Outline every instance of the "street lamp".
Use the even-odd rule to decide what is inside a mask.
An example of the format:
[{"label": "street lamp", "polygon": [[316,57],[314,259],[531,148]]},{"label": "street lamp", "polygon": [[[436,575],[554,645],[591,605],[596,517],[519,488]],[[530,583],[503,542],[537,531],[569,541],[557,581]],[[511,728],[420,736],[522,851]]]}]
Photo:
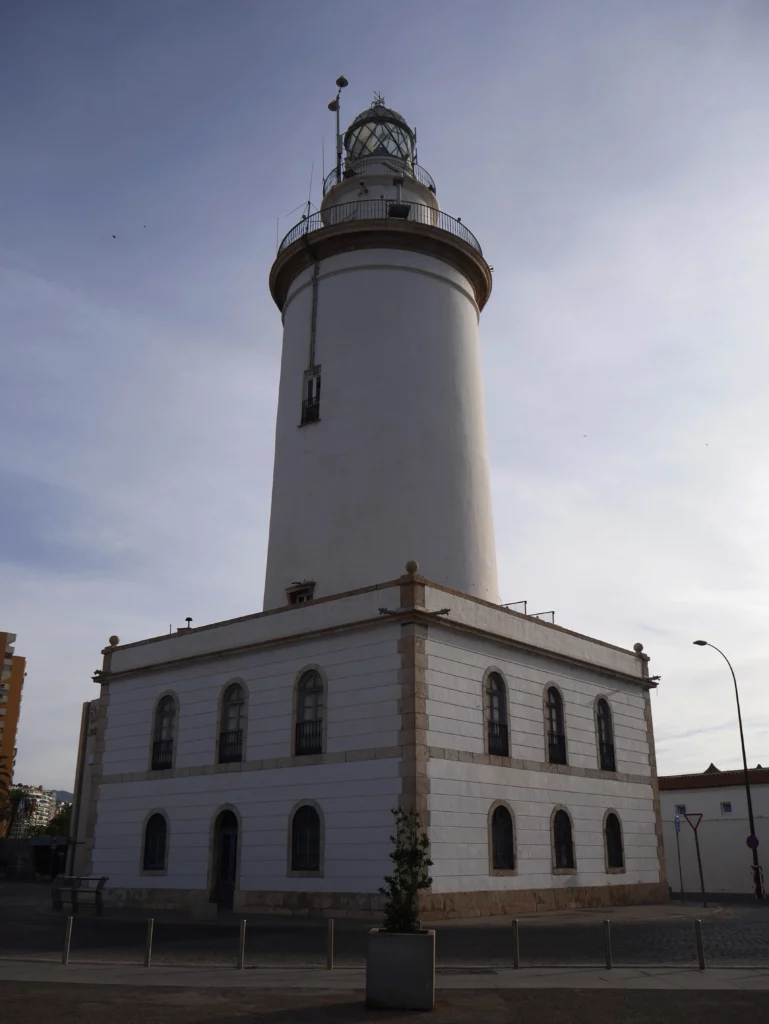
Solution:
[{"label": "street lamp", "polygon": [[[698,646],[709,646],[717,651],[723,657],[730,669],[734,684],[738,716],[744,772],[750,832],[750,837],[756,840],[754,819],[747,762],[739,696],[736,677],[733,667],[723,651],[706,641],[702,640],[697,640],[692,643]],[[757,899],[764,899],[764,894],[758,857],[756,841],[752,847],[754,884],[755,895]]]}]

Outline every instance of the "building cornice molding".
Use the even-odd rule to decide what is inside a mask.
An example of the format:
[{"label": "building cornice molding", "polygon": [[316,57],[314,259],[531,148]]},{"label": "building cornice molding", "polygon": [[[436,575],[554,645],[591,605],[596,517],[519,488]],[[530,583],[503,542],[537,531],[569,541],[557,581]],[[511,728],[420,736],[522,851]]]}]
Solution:
[{"label": "building cornice molding", "polygon": [[[408,668],[417,667],[417,686],[411,689],[412,677],[405,680],[407,686],[401,698],[405,703],[402,714],[414,716],[402,727],[401,745],[333,752],[315,755],[289,755],[223,764],[208,763],[155,771],[149,770],[105,774],[100,778],[101,785],[109,785],[285,769],[356,763],[387,759],[391,760],[402,759],[403,808],[415,808],[424,816],[427,810],[426,799],[429,786],[428,761],[447,761],[499,767],[515,771],[530,771],[545,774],[586,778],[653,787],[653,776],[624,772],[607,772],[600,770],[513,757],[507,757],[427,745],[424,703],[419,677],[424,668],[418,660],[422,652],[416,650],[417,658]],[[419,634],[408,632],[404,637],[403,652],[407,655],[415,650],[412,640]],[[416,695],[416,706],[412,705]]]},{"label": "building cornice molding", "polygon": [[[655,685],[649,680],[561,652],[555,652],[527,642],[446,617],[436,619],[435,613],[420,605],[389,610],[386,614],[295,633],[260,641],[224,648],[217,651],[201,652],[120,671],[104,671],[95,681],[102,682],[121,680],[196,662],[212,661],[231,656],[336,634],[397,623],[401,626],[411,624],[438,628],[469,635],[575,667],[609,678],[636,685],[647,690]],[[410,581],[411,577],[403,577],[401,582]],[[417,577],[418,582],[424,586],[425,582]]]},{"label": "building cornice molding", "polygon": [[429,761],[440,760],[493,766],[521,771],[533,771],[555,775],[599,779],[612,782],[641,785],[653,788],[653,776],[622,772],[609,772],[598,769],[568,765],[554,764],[547,761],[537,761],[509,756],[490,755],[485,753],[430,746],[428,750]]},{"label": "building cornice molding", "polygon": [[322,259],[348,252],[369,249],[393,249],[408,250],[437,258],[459,270],[470,283],[479,309],[483,309],[491,293],[492,283],[491,270],[481,253],[457,236],[431,225],[408,221],[399,221],[397,225],[385,220],[364,220],[329,226],[301,236],[276,257],[270,272],[269,285],[272,296],[279,309],[283,310],[291,284],[300,273]]},{"label": "building cornice molding", "polygon": [[101,777],[101,785],[141,782],[247,772],[314,766],[331,765],[388,759],[399,759],[402,755],[402,746],[393,746],[334,752],[315,755],[289,755],[277,757],[246,760],[238,762],[201,764],[162,770],[145,770],[130,772],[106,774]]}]

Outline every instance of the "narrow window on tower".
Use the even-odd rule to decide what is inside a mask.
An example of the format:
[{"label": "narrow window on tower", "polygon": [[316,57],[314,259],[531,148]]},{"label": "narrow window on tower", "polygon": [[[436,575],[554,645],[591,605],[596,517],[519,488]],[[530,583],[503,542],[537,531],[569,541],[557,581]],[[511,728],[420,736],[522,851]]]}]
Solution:
[{"label": "narrow window on tower", "polygon": [[286,588],[287,599],[289,605],[296,605],[313,601],[315,581],[309,580],[304,581],[296,581]]},{"label": "narrow window on tower", "polygon": [[320,367],[316,366],[305,372],[301,419],[301,425],[316,422],[320,419],[319,413],[320,403],[321,379]]}]

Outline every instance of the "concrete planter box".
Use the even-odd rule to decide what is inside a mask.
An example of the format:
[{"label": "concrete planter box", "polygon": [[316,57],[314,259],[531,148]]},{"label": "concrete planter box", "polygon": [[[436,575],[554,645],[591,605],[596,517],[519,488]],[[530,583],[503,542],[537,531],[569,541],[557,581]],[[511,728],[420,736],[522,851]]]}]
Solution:
[{"label": "concrete planter box", "polygon": [[366,1005],[371,1008],[381,1008],[407,1010],[431,1010],[434,1006],[435,980],[435,930],[427,930],[411,934],[392,933],[377,929],[369,931],[366,967]]}]

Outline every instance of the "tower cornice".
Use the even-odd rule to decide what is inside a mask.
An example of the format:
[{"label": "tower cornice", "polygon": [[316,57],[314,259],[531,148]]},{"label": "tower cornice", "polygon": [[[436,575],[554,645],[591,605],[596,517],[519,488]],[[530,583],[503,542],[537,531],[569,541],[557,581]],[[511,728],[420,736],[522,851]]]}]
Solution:
[{"label": "tower cornice", "polygon": [[343,253],[368,249],[394,249],[407,250],[435,257],[459,270],[471,284],[479,310],[483,308],[490,296],[492,285],[491,269],[480,251],[458,236],[435,226],[417,222],[367,219],[351,223],[334,224],[301,234],[295,241],[280,250],[271,268],[269,285],[272,296],[281,312],[286,301],[291,284],[300,273],[318,261]]}]

